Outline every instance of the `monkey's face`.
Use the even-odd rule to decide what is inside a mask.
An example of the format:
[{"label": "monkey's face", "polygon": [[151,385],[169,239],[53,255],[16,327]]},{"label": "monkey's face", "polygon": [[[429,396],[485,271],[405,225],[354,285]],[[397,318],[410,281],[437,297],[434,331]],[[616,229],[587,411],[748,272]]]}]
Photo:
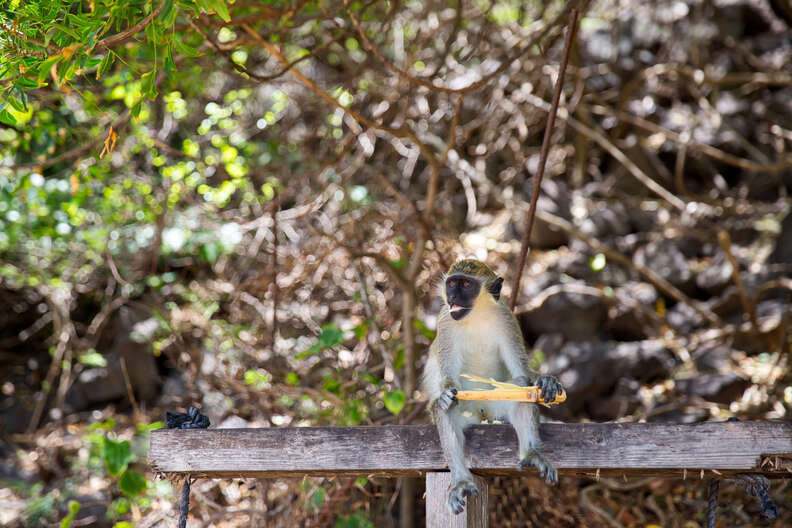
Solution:
[{"label": "monkey's face", "polygon": [[461,320],[471,312],[475,301],[479,294],[481,287],[481,282],[469,276],[460,274],[454,274],[446,278],[445,287],[445,295],[451,317],[457,321]]}]

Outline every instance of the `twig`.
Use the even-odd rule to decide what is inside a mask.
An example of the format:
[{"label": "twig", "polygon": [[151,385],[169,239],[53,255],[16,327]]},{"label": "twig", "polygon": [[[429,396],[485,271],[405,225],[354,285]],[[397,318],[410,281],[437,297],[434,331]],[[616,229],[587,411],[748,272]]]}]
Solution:
[{"label": "twig", "polygon": [[167,0],[163,0],[155,10],[137,24],[125,31],[107,38],[103,39],[96,43],[95,48],[103,48],[108,49],[114,46],[122,43],[127,39],[133,36],[143,30],[160,14],[167,2]]},{"label": "twig", "polygon": [[128,397],[133,408],[133,413],[135,421],[138,422],[140,421],[141,414],[134,395],[134,391],[132,385],[131,380],[129,376],[126,364],[126,361],[124,357],[120,357],[119,361],[127,392]]},{"label": "twig", "polygon": [[277,316],[279,291],[277,283],[278,265],[278,229],[277,218],[280,207],[280,194],[276,188],[276,193],[272,203],[272,226],[273,239],[272,262],[271,282],[273,287],[272,294],[273,302],[271,343],[273,354],[275,353],[276,339],[277,341],[278,321]]},{"label": "twig", "polygon": [[737,288],[742,306],[744,311],[749,317],[754,332],[758,332],[759,328],[757,321],[755,306],[749,302],[746,290],[741,278],[738,264],[732,252],[732,243],[729,235],[727,231],[720,229],[717,234],[718,241],[721,248],[728,260],[732,269],[732,278]]},{"label": "twig", "polygon": [[550,141],[563,87],[564,77],[568,62],[570,50],[574,41],[577,26],[578,10],[573,8],[570,15],[570,19],[561,62],[549,112],[541,148],[539,164],[534,179],[534,184],[526,226],[522,237],[520,254],[516,271],[512,286],[512,292],[510,302],[510,307],[513,311],[518,297],[521,278],[525,264],[529,240],[534,221],[538,197],[540,193],[541,184],[550,148]]}]

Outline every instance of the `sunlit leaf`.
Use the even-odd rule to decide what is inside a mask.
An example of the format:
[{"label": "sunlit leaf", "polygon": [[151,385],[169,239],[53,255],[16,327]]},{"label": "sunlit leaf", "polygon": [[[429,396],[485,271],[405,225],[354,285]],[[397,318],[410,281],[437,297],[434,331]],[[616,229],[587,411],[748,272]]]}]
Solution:
[{"label": "sunlit leaf", "polygon": [[385,406],[392,414],[397,415],[401,412],[405,404],[406,400],[404,392],[400,390],[385,393],[383,400]]}]

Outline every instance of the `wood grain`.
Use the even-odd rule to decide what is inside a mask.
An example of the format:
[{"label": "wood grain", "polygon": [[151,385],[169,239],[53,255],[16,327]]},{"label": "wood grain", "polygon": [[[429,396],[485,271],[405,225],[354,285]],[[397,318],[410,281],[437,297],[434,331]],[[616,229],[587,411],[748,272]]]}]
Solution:
[{"label": "wood grain", "polygon": [[478,496],[474,498],[468,498],[465,510],[456,516],[447,508],[447,499],[448,491],[451,485],[451,477],[449,472],[427,472],[426,477],[426,528],[487,528],[489,519],[488,510],[488,481],[480,477],[474,475],[474,481],[478,489]]},{"label": "wood grain", "polygon": [[[190,473],[197,477],[300,477],[305,475],[380,476],[417,476],[446,469],[435,428],[430,425],[409,426],[272,428],[252,429],[162,430],[152,431],[149,458],[154,471],[162,473]],[[789,477],[789,465],[781,462],[792,458],[792,422],[708,422],[690,425],[633,423],[583,424],[546,424],[542,425],[543,451],[563,475],[608,476],[652,476],[698,478],[729,476],[743,472],[760,472],[771,477]],[[471,468],[478,474],[518,475],[516,434],[510,425],[481,425],[472,427],[466,433],[466,457]],[[776,455],[778,463],[761,464],[765,455]]]}]

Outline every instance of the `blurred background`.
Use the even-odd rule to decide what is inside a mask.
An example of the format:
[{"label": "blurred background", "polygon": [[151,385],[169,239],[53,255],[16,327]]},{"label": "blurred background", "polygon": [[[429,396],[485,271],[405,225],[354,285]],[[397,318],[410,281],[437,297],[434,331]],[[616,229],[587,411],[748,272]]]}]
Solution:
[{"label": "blurred background", "polygon": [[[161,426],[164,412],[196,405],[219,427],[428,423],[416,383],[436,328],[438,278],[457,257],[478,257],[505,278],[504,296],[515,296],[533,367],[561,378],[570,398],[547,417],[567,421],[682,422],[789,419],[792,276],[792,3],[788,0],[573,1],[459,0],[449,2],[304,0],[259,2],[212,0],[116,1],[14,0],[0,7],[0,123],[0,524],[6,526],[174,526],[177,488],[147,471],[148,432]],[[491,526],[703,527],[707,487],[702,481],[562,479],[558,489],[529,477],[492,481]],[[410,526],[400,510],[398,479],[199,480],[193,488],[190,526]],[[569,61],[520,291],[511,289],[569,16],[575,6],[582,14]],[[721,487],[721,526],[769,526],[756,500],[728,481]],[[781,511],[775,527],[792,523],[792,489],[779,479],[770,490]],[[413,524],[423,526],[422,481],[417,480]]]}]

